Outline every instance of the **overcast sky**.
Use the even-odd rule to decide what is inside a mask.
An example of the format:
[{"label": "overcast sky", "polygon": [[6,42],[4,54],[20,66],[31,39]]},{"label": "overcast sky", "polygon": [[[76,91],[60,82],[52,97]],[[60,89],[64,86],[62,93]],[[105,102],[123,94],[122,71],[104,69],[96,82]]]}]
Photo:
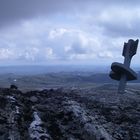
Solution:
[{"label": "overcast sky", "polygon": [[[140,0],[71,0],[0,0],[0,65],[31,64],[95,64],[110,64],[114,61],[123,61],[123,57],[121,56],[124,42],[127,42],[129,38],[135,39],[139,39],[140,35]],[[139,46],[137,54],[133,59],[133,64],[139,65],[140,52],[140,48]]]}]

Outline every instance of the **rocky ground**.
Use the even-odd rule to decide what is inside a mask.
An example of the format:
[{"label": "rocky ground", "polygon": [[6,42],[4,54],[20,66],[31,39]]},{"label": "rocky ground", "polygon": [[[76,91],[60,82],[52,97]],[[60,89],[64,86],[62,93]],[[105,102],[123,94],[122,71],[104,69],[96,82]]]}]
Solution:
[{"label": "rocky ground", "polygon": [[83,90],[77,89],[72,90],[56,89],[45,90],[39,91],[31,91],[24,93],[19,90],[11,89],[0,89],[0,140],[139,140],[140,136],[140,91],[135,89],[127,89],[126,93],[119,95],[116,93],[116,89],[111,85],[106,85],[99,87],[88,90],[87,89]]}]

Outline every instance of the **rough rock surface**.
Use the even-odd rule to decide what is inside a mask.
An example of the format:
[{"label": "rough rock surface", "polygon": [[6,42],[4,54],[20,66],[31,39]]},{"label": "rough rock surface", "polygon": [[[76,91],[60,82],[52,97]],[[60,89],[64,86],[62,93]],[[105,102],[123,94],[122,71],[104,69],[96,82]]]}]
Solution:
[{"label": "rough rock surface", "polygon": [[60,89],[52,90],[32,91],[24,93],[18,90],[6,89],[0,89],[0,140],[65,140],[139,140],[140,136],[140,91],[136,90],[129,89],[126,93],[122,95],[118,95],[112,87],[108,86],[104,87],[95,88],[90,90],[66,90]]}]

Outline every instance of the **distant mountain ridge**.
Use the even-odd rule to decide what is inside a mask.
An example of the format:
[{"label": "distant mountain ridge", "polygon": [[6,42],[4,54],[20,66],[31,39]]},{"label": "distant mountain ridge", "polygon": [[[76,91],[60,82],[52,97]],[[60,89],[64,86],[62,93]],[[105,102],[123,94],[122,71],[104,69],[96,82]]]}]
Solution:
[{"label": "distant mountain ridge", "polygon": [[26,66],[23,65],[19,66],[0,66],[0,74],[14,73],[15,74],[27,75],[40,74],[50,73],[67,72],[92,72],[97,73],[108,72],[109,70],[109,66],[104,66],[88,65],[24,65]]},{"label": "distant mountain ridge", "polygon": [[[87,77],[83,77],[83,82],[84,80],[87,81],[97,83],[111,83],[116,81],[114,80],[113,80],[110,78],[108,73],[96,73],[98,74],[94,74],[92,75]],[[137,80],[131,81],[129,82],[136,83],[140,83],[140,72],[137,73],[138,79]]]},{"label": "distant mountain ridge", "polygon": [[[0,87],[10,87],[11,84],[15,84],[17,86],[21,89],[26,90],[50,88],[56,88],[63,87],[67,88],[71,87],[75,88],[76,87],[83,87],[81,88],[93,87],[97,85],[97,84],[112,83],[118,83],[118,81],[114,80],[113,80],[110,78],[108,73],[103,73],[85,72],[60,72],[56,73],[48,73],[44,74],[28,75],[20,75],[11,73],[7,74],[0,74]],[[132,83],[140,83],[140,72],[138,72],[138,80],[130,81]]]}]

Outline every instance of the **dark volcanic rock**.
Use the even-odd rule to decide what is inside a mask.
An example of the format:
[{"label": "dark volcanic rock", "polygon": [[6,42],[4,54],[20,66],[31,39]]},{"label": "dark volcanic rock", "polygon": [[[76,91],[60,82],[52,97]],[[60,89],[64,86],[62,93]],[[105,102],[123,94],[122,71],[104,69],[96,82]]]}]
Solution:
[{"label": "dark volcanic rock", "polygon": [[20,90],[4,89],[0,89],[0,140],[26,140],[24,139],[31,140],[87,140],[139,140],[140,136],[140,92],[130,91],[122,95],[115,94],[115,90],[111,89],[103,88],[105,89],[100,88],[89,91],[81,90],[67,90],[63,91],[63,89],[54,90],[32,91],[23,94]]},{"label": "dark volcanic rock", "polygon": [[19,88],[15,85],[10,85],[10,89],[17,89]]},{"label": "dark volcanic rock", "polygon": [[36,103],[38,102],[38,98],[34,96],[31,96],[30,99],[31,102]]}]

